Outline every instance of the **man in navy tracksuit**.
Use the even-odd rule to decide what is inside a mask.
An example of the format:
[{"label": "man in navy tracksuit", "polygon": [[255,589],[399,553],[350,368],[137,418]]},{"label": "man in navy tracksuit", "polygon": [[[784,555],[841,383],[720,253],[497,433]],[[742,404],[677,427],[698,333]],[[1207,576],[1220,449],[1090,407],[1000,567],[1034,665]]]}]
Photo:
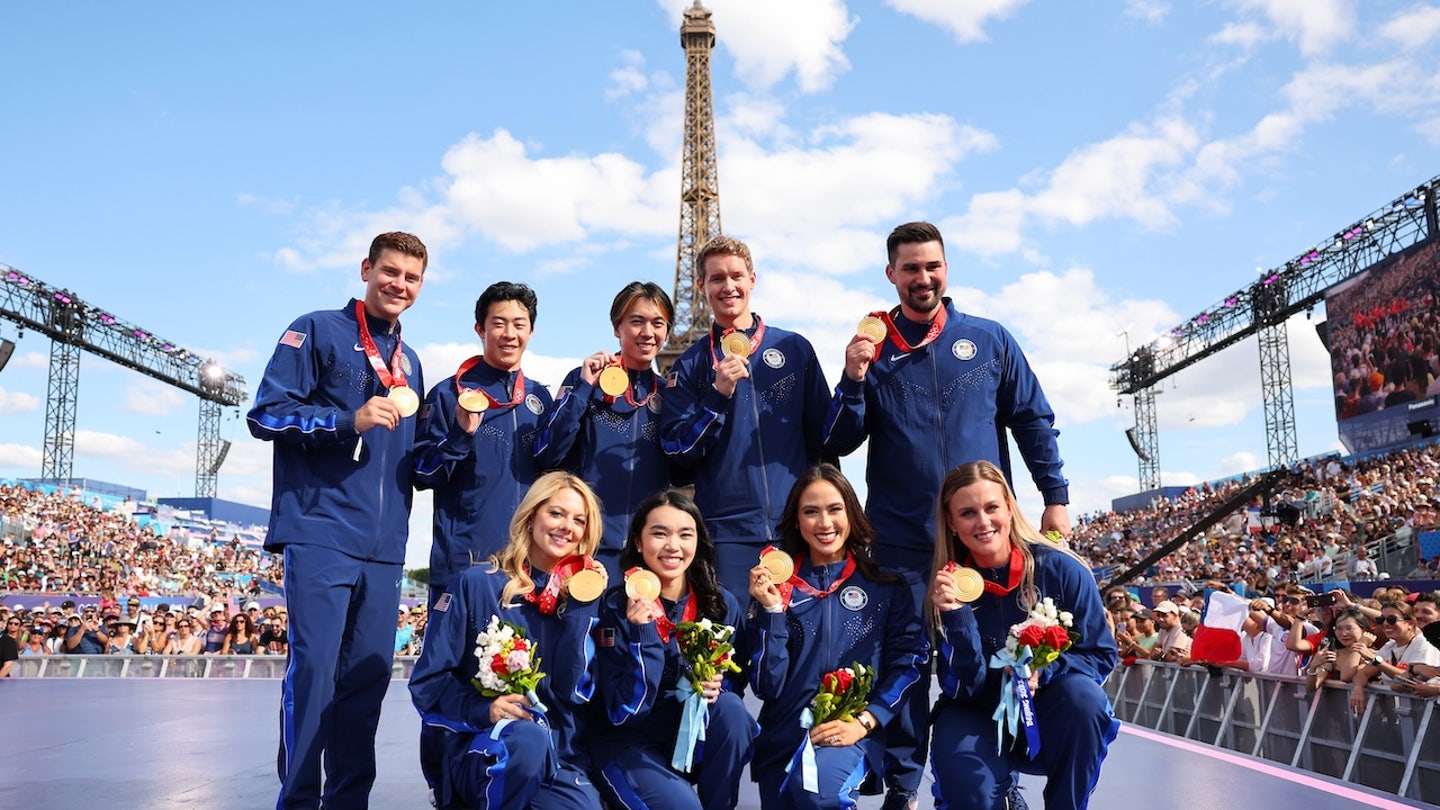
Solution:
[{"label": "man in navy tracksuit", "polygon": [[[416,414],[423,382],[418,356],[401,339],[399,316],[414,303],[421,287],[429,254],[415,236],[394,231],[376,237],[360,269],[366,296],[340,309],[309,313],[294,321],[278,342],[247,418],[252,436],[275,443],[272,507],[265,549],[284,554],[286,600],[290,619],[290,661],[282,687],[281,734],[277,766],[281,784],[278,808],[346,807],[364,808],[375,777],[375,737],[383,698],[389,685],[394,639],[392,620],[397,610],[408,532]],[[322,797],[322,753],[325,773]]]},{"label": "man in navy tracksuit", "polygon": [[[437,600],[463,570],[483,563],[507,544],[511,517],[541,469],[532,456],[534,437],[551,399],[546,386],[526,377],[520,365],[537,317],[537,296],[527,285],[502,281],[489,286],[477,300],[475,330],[483,345],[483,355],[470,358],[453,375],[436,385],[426,397],[415,455],[417,488],[434,490],[433,538],[430,559],[429,606],[432,611]],[[459,406],[460,391],[476,391],[486,399],[485,410],[475,413]]]},{"label": "man in navy tracksuit", "polygon": [[[821,429],[829,399],[828,388],[811,344],[803,336],[767,325],[748,306],[756,277],[749,249],[742,241],[721,235],[707,242],[696,257],[697,271],[715,321],[708,338],[692,344],[675,363],[662,395],[661,444],[683,474],[694,472],[695,500],[717,545],[719,580],[731,593],[748,593],[750,571],[763,548],[775,540],[775,529],[793,483],[806,468],[831,456],[823,456]],[[744,355],[725,349],[726,339],[746,341]]]},{"label": "man in navy tracksuit", "polygon": [[[962,313],[945,297],[947,272],[942,236],[931,223],[915,222],[898,226],[887,239],[886,278],[895,286],[901,304],[892,311],[875,313],[886,325],[886,336],[878,346],[858,333],[846,347],[845,372],[835,390],[825,424],[825,449],[843,456],[869,438],[866,512],[876,531],[874,557],[883,565],[918,574],[919,583],[927,581],[936,535],[936,498],[944,474],[961,463],[983,459],[996,463],[1015,487],[1006,434],[1012,435],[1045,505],[1040,529],[1069,535],[1068,484],[1063,476],[1053,412],[1018,343],[1005,328],[993,321]],[[887,807],[899,807],[917,790],[925,761],[928,711],[928,686],[914,691],[905,727],[913,728],[914,741],[902,741],[891,731],[887,780],[894,796]],[[923,588],[916,593],[916,605],[924,604]]]}]

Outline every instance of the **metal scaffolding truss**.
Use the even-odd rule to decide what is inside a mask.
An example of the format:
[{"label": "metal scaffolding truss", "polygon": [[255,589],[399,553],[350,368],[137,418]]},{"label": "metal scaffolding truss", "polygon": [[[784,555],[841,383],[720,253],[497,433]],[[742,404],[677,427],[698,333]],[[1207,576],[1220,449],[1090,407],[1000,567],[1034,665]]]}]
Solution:
[{"label": "metal scaffolding truss", "polygon": [[1141,491],[1149,491],[1161,487],[1160,475],[1158,438],[1155,403],[1156,393],[1154,389],[1146,389],[1134,395],[1134,405],[1136,424],[1132,438],[1139,461],[1139,478]]},{"label": "metal scaffolding truss", "polygon": [[[1284,324],[1294,314],[1313,307],[1331,286],[1360,274],[1380,260],[1404,250],[1440,232],[1435,198],[1440,191],[1440,177],[1434,177],[1278,267],[1262,272],[1255,282],[1237,291],[1134,351],[1110,369],[1110,387],[1120,393],[1137,396],[1137,421],[1141,412],[1139,397],[1166,378],[1254,334],[1259,334],[1262,389],[1270,466],[1275,467],[1293,462],[1297,454],[1290,366]],[[1158,451],[1158,435],[1152,418],[1148,424],[1137,424],[1136,445]],[[1143,459],[1141,471],[1142,487],[1147,479]]]},{"label": "metal scaffolding truss", "polygon": [[248,398],[243,378],[226,370],[219,364],[87,303],[68,290],[58,289],[0,262],[0,317],[47,336],[52,340],[48,388],[42,478],[68,481],[72,476],[80,350],[85,350],[195,395],[201,399],[199,440],[197,452],[197,497],[215,495],[215,474],[228,446],[219,439],[219,421],[222,406],[236,407]]}]

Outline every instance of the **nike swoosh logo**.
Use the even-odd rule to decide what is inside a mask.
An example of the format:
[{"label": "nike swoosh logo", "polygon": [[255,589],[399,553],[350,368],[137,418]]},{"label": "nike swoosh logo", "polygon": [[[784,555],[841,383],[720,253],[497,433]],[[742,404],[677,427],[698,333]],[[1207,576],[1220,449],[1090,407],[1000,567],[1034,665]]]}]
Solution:
[{"label": "nike swoosh logo", "polygon": [[892,354],[889,361],[894,362],[909,356],[910,352],[905,352],[907,353]]},{"label": "nike swoosh logo", "polygon": [[354,350],[359,352],[363,352],[365,350],[364,349],[360,344],[356,343],[355,345],[354,343]]}]

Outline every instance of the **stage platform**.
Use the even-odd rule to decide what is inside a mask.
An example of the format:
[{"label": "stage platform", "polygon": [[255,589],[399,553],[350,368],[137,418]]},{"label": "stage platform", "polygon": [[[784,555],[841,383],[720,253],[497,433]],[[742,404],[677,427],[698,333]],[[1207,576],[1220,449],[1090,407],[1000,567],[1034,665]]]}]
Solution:
[{"label": "stage platform", "polygon": [[[0,717],[4,718],[0,747],[4,778],[0,780],[0,808],[63,810],[93,806],[148,809],[254,810],[274,806],[277,788],[275,762],[279,680],[11,679],[0,681]],[[1112,748],[1091,806],[1098,810],[1144,804],[1175,810],[1216,807],[1228,810],[1352,810],[1430,806],[1151,731],[1126,726]],[[427,792],[418,768],[416,746],[419,724],[403,681],[396,680],[388,691],[377,741],[378,775],[370,806],[379,810],[428,808]],[[1041,780],[1026,776],[1021,784],[1033,810],[1042,809]],[[758,796],[753,782],[742,783],[741,809],[758,810]],[[880,797],[866,797],[860,807],[879,808]],[[921,807],[934,806],[926,795]]]}]

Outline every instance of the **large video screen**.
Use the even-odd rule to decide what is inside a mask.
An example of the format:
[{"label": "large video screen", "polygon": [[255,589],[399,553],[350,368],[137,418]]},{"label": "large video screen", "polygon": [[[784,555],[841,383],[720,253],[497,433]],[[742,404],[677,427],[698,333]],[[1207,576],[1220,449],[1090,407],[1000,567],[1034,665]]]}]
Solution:
[{"label": "large video screen", "polygon": [[1440,272],[1440,240],[1431,239],[1379,261],[1359,275],[1333,287],[1326,294],[1327,328],[1339,439],[1351,453],[1385,449],[1440,432],[1440,410],[1435,409],[1440,390]]}]

